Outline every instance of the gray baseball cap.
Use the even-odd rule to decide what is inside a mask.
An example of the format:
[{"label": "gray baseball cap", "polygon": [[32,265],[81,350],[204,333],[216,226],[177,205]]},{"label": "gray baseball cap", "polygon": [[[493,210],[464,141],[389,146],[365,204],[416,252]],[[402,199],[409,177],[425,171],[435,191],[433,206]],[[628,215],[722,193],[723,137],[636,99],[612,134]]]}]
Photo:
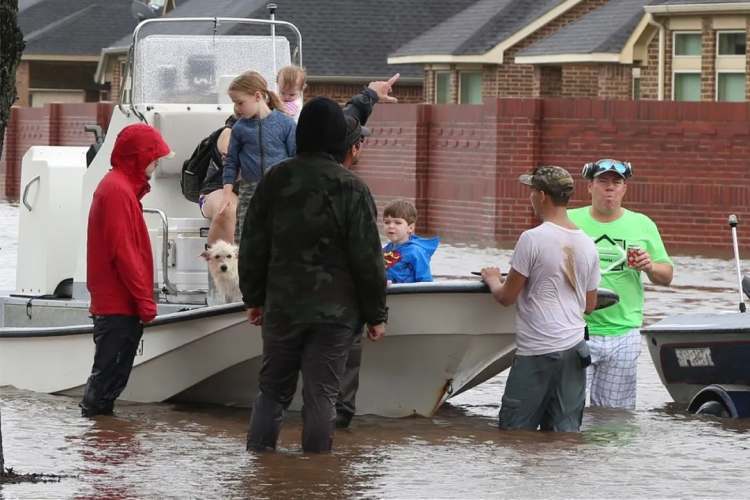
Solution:
[{"label": "gray baseball cap", "polygon": [[361,138],[370,136],[371,134],[370,130],[366,127],[361,125],[358,119],[352,116],[347,115],[346,118],[347,133],[346,138],[346,147],[347,149],[354,145]]}]

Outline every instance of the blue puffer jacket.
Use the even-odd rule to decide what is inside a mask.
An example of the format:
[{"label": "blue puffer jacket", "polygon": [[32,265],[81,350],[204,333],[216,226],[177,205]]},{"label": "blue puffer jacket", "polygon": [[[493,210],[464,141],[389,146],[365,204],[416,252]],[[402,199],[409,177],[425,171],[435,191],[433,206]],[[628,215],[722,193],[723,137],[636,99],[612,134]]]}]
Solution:
[{"label": "blue puffer jacket", "polygon": [[407,242],[400,244],[388,243],[383,249],[387,278],[390,282],[397,283],[431,282],[432,278],[430,267],[430,260],[439,244],[439,237],[425,238],[414,235]]}]

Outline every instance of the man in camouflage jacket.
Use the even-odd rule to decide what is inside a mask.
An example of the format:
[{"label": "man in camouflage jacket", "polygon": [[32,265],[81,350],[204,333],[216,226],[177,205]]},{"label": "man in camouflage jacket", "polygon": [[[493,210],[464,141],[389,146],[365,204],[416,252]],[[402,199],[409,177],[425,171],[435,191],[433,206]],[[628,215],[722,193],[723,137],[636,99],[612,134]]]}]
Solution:
[{"label": "man in camouflage jacket", "polygon": [[369,337],[375,341],[384,335],[387,316],[385,302],[385,276],[374,202],[366,184],[339,164],[345,154],[346,123],[340,107],[329,98],[316,98],[304,105],[297,129],[297,156],[277,165],[261,180],[250,204],[243,228],[239,259],[240,285],[251,323],[262,324],[264,348],[258,395],[254,403],[248,435],[248,450],[275,449],[285,409],[292,402],[300,369],[304,379],[303,446],[304,451],[323,452],[331,449],[339,382],[357,325],[367,323]]}]

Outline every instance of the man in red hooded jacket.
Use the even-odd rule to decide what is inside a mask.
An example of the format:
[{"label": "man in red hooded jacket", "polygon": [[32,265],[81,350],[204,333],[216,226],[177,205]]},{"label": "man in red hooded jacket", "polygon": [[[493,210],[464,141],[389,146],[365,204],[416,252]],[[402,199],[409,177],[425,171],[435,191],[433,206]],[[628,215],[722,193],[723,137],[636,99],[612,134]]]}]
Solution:
[{"label": "man in red hooded jacket", "polygon": [[94,340],[96,347],[93,366],[80,405],[83,415],[112,414],[114,402],[126,386],[143,329],[143,324],[151,321],[157,315],[153,291],[154,285],[152,251],[140,201],[150,190],[149,181],[159,158],[172,156],[170,149],[156,128],[143,124],[135,124],[123,128],[117,137],[111,156],[112,169],[101,180],[94,193],[88,219],[87,282],[91,298],[90,310],[94,323]]}]

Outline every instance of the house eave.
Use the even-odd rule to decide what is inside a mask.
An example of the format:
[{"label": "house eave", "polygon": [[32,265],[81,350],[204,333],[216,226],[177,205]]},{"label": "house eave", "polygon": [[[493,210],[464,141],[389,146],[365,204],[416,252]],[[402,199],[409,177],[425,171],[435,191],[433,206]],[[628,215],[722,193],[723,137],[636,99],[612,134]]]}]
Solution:
[{"label": "house eave", "polygon": [[563,54],[547,55],[525,56],[516,56],[514,60],[515,64],[553,64],[576,63],[621,63],[620,54],[604,53],[589,53],[587,54]]},{"label": "house eave", "polygon": [[123,55],[123,56],[127,55],[128,48],[120,47],[109,47],[101,50],[101,54],[98,58],[98,62],[94,77],[95,82],[101,84],[105,84],[106,66],[110,56]]},{"label": "house eave", "polygon": [[674,14],[716,13],[746,12],[750,10],[750,2],[741,2],[737,3],[696,4],[649,5],[643,6],[646,13],[663,15]]},{"label": "house eave", "polygon": [[489,53],[481,55],[457,55],[435,54],[427,55],[395,56],[387,58],[387,64],[438,64],[442,63],[451,64],[481,64],[485,63],[498,64],[502,63],[502,60],[498,61],[490,57]]},{"label": "house eave", "polygon": [[96,62],[99,60],[99,56],[91,55],[75,55],[53,54],[23,54],[20,60],[29,61],[43,61],[66,62]]}]

